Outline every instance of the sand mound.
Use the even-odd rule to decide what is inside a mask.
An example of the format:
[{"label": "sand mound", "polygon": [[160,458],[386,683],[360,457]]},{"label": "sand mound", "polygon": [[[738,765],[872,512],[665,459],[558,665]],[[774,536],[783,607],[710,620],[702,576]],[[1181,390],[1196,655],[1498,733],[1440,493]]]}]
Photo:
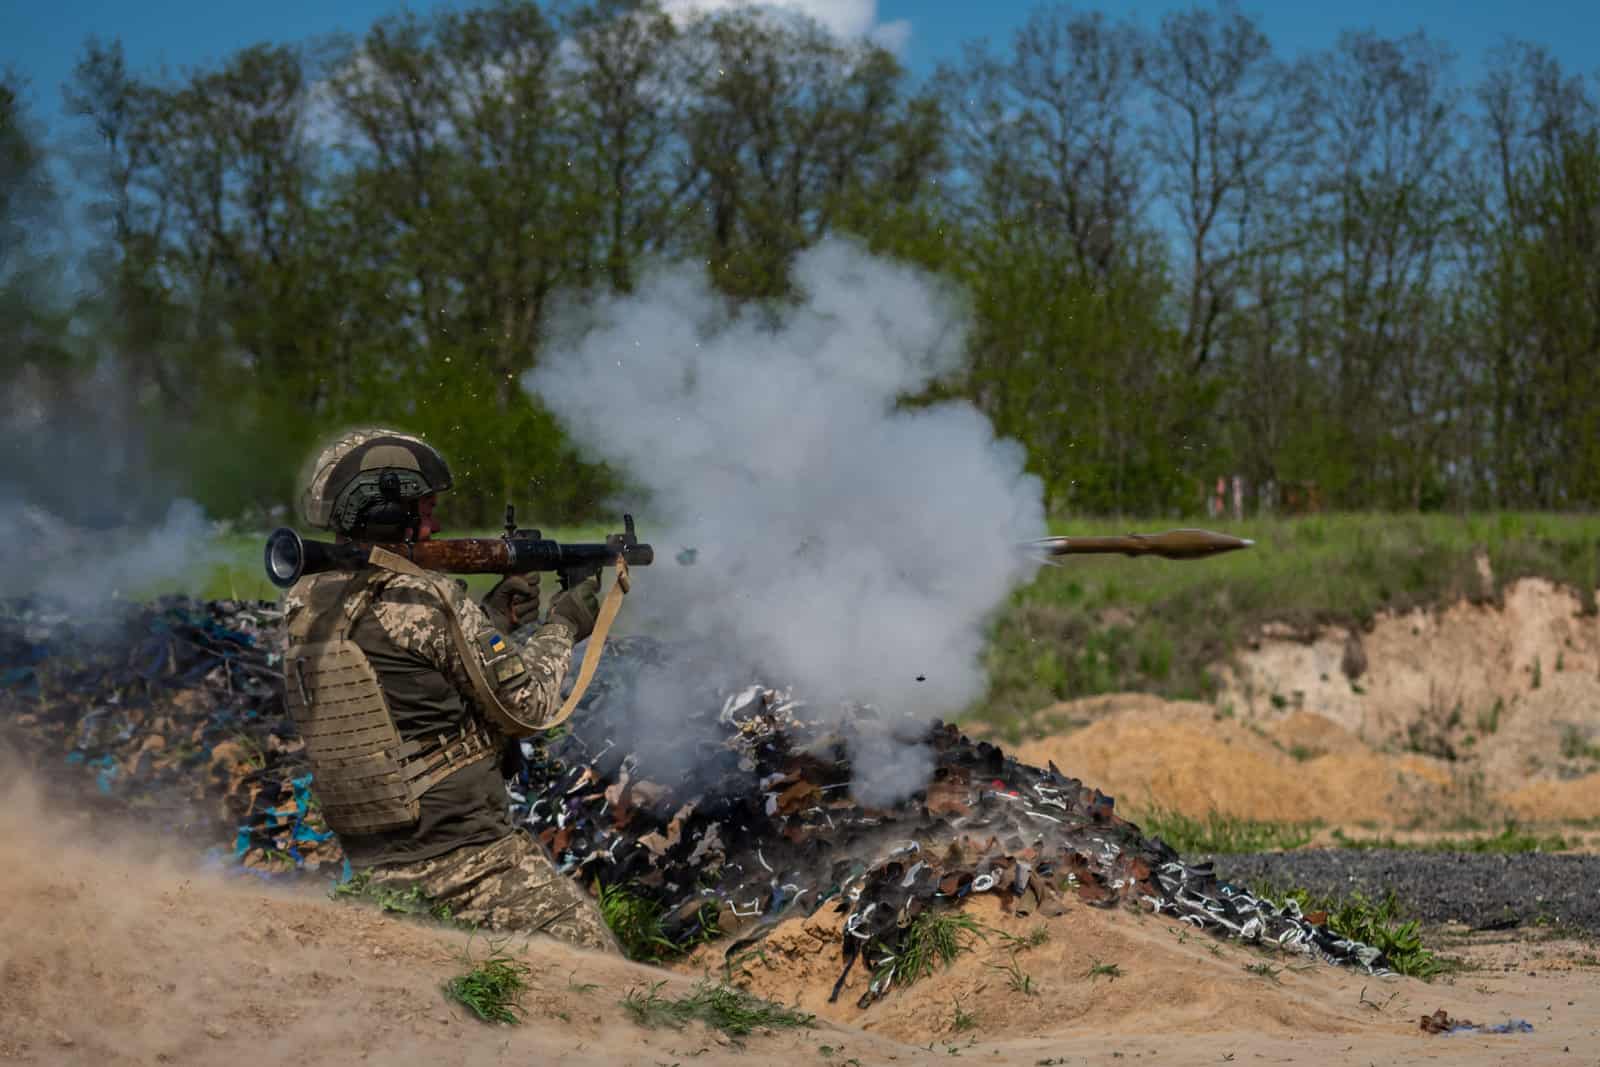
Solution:
[{"label": "sand mound", "polygon": [[[1275,962],[1303,967],[1302,979],[1264,996],[1260,978],[1245,971],[1243,965],[1273,959],[1253,949],[1223,944],[1172,922],[1135,913],[1074,907],[1053,918],[1002,912],[998,898],[985,895],[973,898],[964,910],[984,927],[984,938],[951,966],[864,1009],[856,1006],[870,976],[852,969],[835,1004],[826,999],[839,975],[838,924],[829,912],[785,923],[766,938],[759,954],[744,954],[732,972],[739,982],[768,998],[786,1000],[823,1017],[912,1043],[966,1044],[969,1029],[979,1034],[1038,1039],[1065,1034],[1158,1032],[1166,1035],[1214,1033],[1243,1025],[1266,1036],[1370,1032],[1370,1021],[1361,1016],[1356,994],[1364,981],[1354,973],[1284,957]],[[1042,929],[1049,938],[1041,945],[1022,947],[1005,936],[1021,939]],[[1116,964],[1118,975],[1090,975],[1095,964]],[[972,1020],[969,1027],[958,1020],[957,1008]]]},{"label": "sand mound", "polygon": [[1121,808],[1134,813],[1164,807],[1199,816],[1211,811],[1257,820],[1350,822],[1387,821],[1434,805],[1452,790],[1451,777],[1428,758],[1411,755],[1386,758],[1331,722],[1308,714],[1287,718],[1271,733],[1253,730],[1234,720],[1219,719],[1209,705],[1129,696],[1109,715],[1076,732],[1023,744],[1016,753],[1021,760],[1042,764],[1049,760],[1117,798]]},{"label": "sand mound", "polygon": [[1112,694],[1053,705],[1030,716],[1032,728],[1046,736],[1019,747],[1018,757],[1030,762],[1055,761],[1063,770],[1117,797],[1124,810],[1137,813],[1162,806],[1200,817],[1211,811],[1258,820],[1445,827],[1469,818],[1490,826],[1505,818],[1541,824],[1593,818],[1600,809],[1600,618],[1584,614],[1577,594],[1541,579],[1526,579],[1507,588],[1502,605],[1464,602],[1444,609],[1381,615],[1368,630],[1333,627],[1309,635],[1270,625],[1218,672],[1223,684],[1214,704],[1171,702],[1144,694]]},{"label": "sand mound", "polygon": [[[13,790],[0,802],[0,1061],[96,1064],[342,1064],[364,1061],[411,1064],[672,1062],[704,1049],[696,1062],[766,1062],[798,1053],[812,1060],[828,1029],[752,1036],[743,1055],[697,1024],[685,1032],[644,1030],[632,1023],[619,1003],[626,991],[669,978],[662,995],[693,988],[689,980],[616,959],[594,957],[545,939],[507,946],[533,967],[525,1026],[488,1026],[442,996],[441,983],[464,970],[463,954],[486,955],[485,939],[398,919],[301,889],[291,891],[150,858],[125,845],[119,853],[63,843],[66,827],[40,812],[31,798]],[[878,1050],[872,1040],[851,1036],[866,1049]]]}]

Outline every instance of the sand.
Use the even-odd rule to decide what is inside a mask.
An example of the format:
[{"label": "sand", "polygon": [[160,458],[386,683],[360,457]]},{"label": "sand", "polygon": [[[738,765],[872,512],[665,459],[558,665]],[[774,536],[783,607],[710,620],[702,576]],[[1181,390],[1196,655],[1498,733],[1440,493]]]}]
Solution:
[{"label": "sand", "polygon": [[[640,1028],[619,1004],[628,991],[663,981],[662,996],[689,990],[700,972],[723,974],[721,956],[707,953],[670,971],[589,955],[543,938],[501,946],[533,967],[526,1022],[514,1027],[483,1024],[444,997],[440,985],[487,949],[483,939],[298,890],[226,876],[132,838],[89,843],[80,826],[41,811],[28,791],[11,787],[0,811],[0,1060],[49,1064],[258,1064],[697,1063],[912,1064],[959,1056],[999,1064],[1153,1062],[1497,1063],[1510,1056],[1543,1063],[1591,1063],[1600,1020],[1597,972],[1574,964],[1588,948],[1430,985],[1408,979],[1375,979],[1212,940],[1162,918],[1070,905],[1060,916],[1005,915],[987,898],[971,911],[991,932],[954,966],[861,1010],[857,975],[837,1005],[825,1001],[838,972],[837,916],[828,911],[783,925],[727,975],[759,993],[818,1013],[815,1029],[752,1035],[741,1043],[697,1025],[681,1032]],[[1439,1007],[1481,1022],[1525,1017],[1536,1032],[1509,1036],[1428,1036],[1417,1027],[1418,1017]],[[1042,926],[1048,940],[1032,948],[1009,949],[999,930],[1021,937]],[[1096,962],[1117,965],[1118,976],[1089,976]],[[1270,978],[1245,970],[1262,962],[1279,969]]]}]

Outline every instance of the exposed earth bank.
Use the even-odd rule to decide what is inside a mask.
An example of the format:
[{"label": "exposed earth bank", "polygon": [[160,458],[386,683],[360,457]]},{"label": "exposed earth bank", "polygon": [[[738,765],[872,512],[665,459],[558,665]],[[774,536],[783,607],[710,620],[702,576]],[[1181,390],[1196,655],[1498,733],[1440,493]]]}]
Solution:
[{"label": "exposed earth bank", "polygon": [[[456,931],[394,918],[306,890],[273,888],[149,856],[140,842],[74,846],[75,831],[12,788],[0,803],[0,1060],[48,1064],[428,1064],[537,1063],[647,1065],[681,1063],[912,1064],[965,1055],[996,1064],[1255,1061],[1499,1063],[1510,1055],[1544,1063],[1588,1063],[1600,1016],[1590,970],[1545,958],[1533,975],[1520,959],[1453,983],[1373,978],[1217,942],[1161,918],[1075,906],[1049,921],[976,907],[990,938],[945,970],[864,1010],[854,1006],[859,980],[833,1006],[825,1003],[838,967],[837,938],[826,911],[773,932],[761,957],[738,968],[755,991],[820,1013],[815,1028],[749,1036],[742,1045],[696,1024],[683,1031],[643,1029],[620,1006],[625,994],[659,983],[662,997],[687,992],[695,977],[586,955],[542,939],[503,947],[532,966],[526,1022],[513,1028],[482,1024],[442,996],[439,986],[487,946]],[[1437,1008],[1482,1024],[1527,1019],[1533,1033],[1427,1035],[1417,1020]],[[1045,943],[1012,952],[995,930],[1024,934],[1044,925]],[[1116,974],[1091,974],[1096,965],[1115,965]]]},{"label": "exposed earth bank", "polygon": [[1041,764],[1047,759],[1117,798],[1122,810],[1135,813],[1163,808],[1201,817],[1210,811],[1252,820],[1326,823],[1330,827],[1454,829],[1513,820],[1526,824],[1563,824],[1580,841],[1600,814],[1600,616],[1586,613],[1577,593],[1537,578],[1508,586],[1501,600],[1378,616],[1368,628],[1330,627],[1305,634],[1271,626],[1218,671],[1222,684],[1214,703],[1168,701],[1145,694],[1117,694],[1057,704],[1034,714],[1026,730],[1041,737],[1018,748],[1019,758]]},{"label": "exposed earth bank", "polygon": [[[968,902],[985,935],[953,965],[864,1009],[856,1004],[868,976],[852,973],[835,1004],[827,1000],[841,969],[838,916],[830,910],[786,922],[730,965],[717,945],[670,971],[588,956],[546,940],[500,946],[532,967],[524,1026],[487,1026],[442,996],[441,984],[487,952],[485,941],[297,890],[224,875],[131,834],[113,838],[43,807],[9,775],[0,814],[0,1061],[102,1065],[243,1062],[270,1064],[685,1063],[908,1064],[977,1056],[992,1064],[1294,1062],[1593,1063],[1600,1013],[1593,935],[1567,940],[1568,929],[1593,928],[1593,859],[1579,857],[1456,858],[1370,851],[1219,860],[1223,873],[1250,878],[1249,863],[1277,864],[1273,877],[1322,889],[1409,887],[1442,918],[1489,926],[1510,901],[1534,899],[1514,934],[1454,935],[1448,948],[1471,968],[1435,981],[1377,978],[1214,940],[1164,918],[1073,904],[1057,916],[1005,914],[987,897]],[[1323,824],[1321,835],[1435,835],[1517,819],[1592,846],[1600,813],[1600,626],[1571,592],[1528,580],[1507,589],[1503,601],[1377,618],[1369,629],[1264,633],[1228,667],[1216,703],[1175,703],[1130,693],[1043,708],[1019,757],[1057,766],[1114,796],[1126,815],[1156,810]],[[742,1043],[695,1023],[683,1031],[643,1029],[621,1005],[630,990],[685,994],[703,974],[729,978],[762,995],[818,1014],[815,1029],[753,1034]],[[1425,1035],[1417,1019],[1438,1009],[1481,1024],[1526,1020],[1532,1033]],[[1572,925],[1537,921],[1571,904]]]}]

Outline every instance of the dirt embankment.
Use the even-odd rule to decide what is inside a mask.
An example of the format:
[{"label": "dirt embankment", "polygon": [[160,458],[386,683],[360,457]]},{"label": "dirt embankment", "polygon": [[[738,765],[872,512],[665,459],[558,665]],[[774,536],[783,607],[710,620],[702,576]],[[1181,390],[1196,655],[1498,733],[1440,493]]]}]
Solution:
[{"label": "dirt embankment", "polygon": [[[721,958],[710,954],[675,973],[581,953],[542,938],[505,947],[532,967],[525,1024],[507,1028],[482,1024],[442,996],[440,985],[486,945],[459,932],[383,915],[303,889],[287,890],[147,856],[141,842],[84,844],[81,833],[12,789],[0,803],[0,1061],[45,1064],[403,1064],[612,1064],[731,1063],[912,1064],[972,1055],[994,1064],[1252,1061],[1259,1058],[1333,1063],[1410,1062],[1448,1054],[1452,1062],[1493,1064],[1512,1054],[1551,1063],[1589,1062],[1565,1051],[1600,1027],[1600,1007],[1584,972],[1539,965],[1537,977],[1510,968],[1473,984],[1425,986],[1410,979],[1376,979],[1217,942],[1163,918],[1074,906],[1052,918],[1003,914],[988,897],[971,903],[989,938],[946,969],[865,1009],[854,1006],[866,977],[854,974],[837,1004],[826,1003],[840,966],[836,917],[828,911],[783,925],[731,974],[757,992],[819,1013],[815,1029],[753,1034],[741,1043],[696,1024],[683,1031],[641,1029],[619,1003],[628,991],[662,983],[657,994],[670,998],[694,987],[696,963],[721,973]],[[1525,1017],[1537,1027],[1533,1034],[1428,1036],[1417,1029],[1417,1017],[1438,1008],[1485,1023]],[[1023,937],[1043,926],[1045,942],[1013,951],[996,930]]]},{"label": "dirt embankment", "polygon": [[1260,820],[1322,820],[1331,824],[1447,825],[1467,819],[1551,823],[1600,817],[1600,618],[1584,614],[1577,595],[1543,580],[1529,578],[1506,589],[1502,605],[1461,603],[1441,610],[1380,615],[1368,630],[1334,627],[1307,635],[1272,626],[1219,671],[1224,682],[1214,704],[1170,702],[1138,693],[1091,698],[1042,710],[1038,722],[1086,721],[1084,728],[1021,746],[1019,757],[1036,763],[1048,759],[1138,809],[1163,806],[1202,816],[1209,810]]}]

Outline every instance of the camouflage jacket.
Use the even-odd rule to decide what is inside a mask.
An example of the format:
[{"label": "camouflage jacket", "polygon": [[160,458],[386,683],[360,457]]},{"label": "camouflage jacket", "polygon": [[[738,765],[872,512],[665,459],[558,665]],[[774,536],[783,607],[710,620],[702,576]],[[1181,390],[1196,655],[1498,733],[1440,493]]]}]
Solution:
[{"label": "camouflage jacket", "polygon": [[[453,612],[468,635],[492,629],[482,607],[468,596],[464,582],[394,574],[387,577],[368,609],[376,628],[359,619],[352,634],[376,665],[387,695],[391,687],[382,660],[409,659],[413,670],[424,666],[438,672],[459,697],[460,707],[472,707],[472,688],[451,631],[447,612]],[[479,649],[487,675],[503,684],[496,690],[501,700],[535,728],[554,717],[561,704],[560,688],[571,666],[574,631],[565,621],[552,621],[538,628],[528,640],[518,643],[507,637],[503,647]],[[283,605],[285,628],[308,607],[312,582],[343,580],[345,576],[332,572],[303,579],[286,592]],[[406,700],[390,707],[398,719],[404,718]],[[447,591],[448,603],[440,597],[441,588]]]},{"label": "camouflage jacket", "polygon": [[[503,704],[536,730],[560,711],[562,684],[571,667],[574,631],[566,622],[545,623],[526,642],[495,633],[481,606],[470,598],[463,583],[436,574],[386,574],[375,596],[350,633],[371,662],[401,738],[410,741],[457,733],[469,715],[488,725],[476,705],[473,689],[451,631],[448,612],[454,612],[466,634],[490,633],[489,643],[469,642]],[[497,760],[487,758],[441,781],[421,796],[421,818],[415,830],[339,837],[352,863],[358,867],[425,860],[464,845],[491,842],[512,831]],[[350,575],[331,572],[300,579],[284,596],[285,627],[309,611],[315,582],[347,581]]]}]

